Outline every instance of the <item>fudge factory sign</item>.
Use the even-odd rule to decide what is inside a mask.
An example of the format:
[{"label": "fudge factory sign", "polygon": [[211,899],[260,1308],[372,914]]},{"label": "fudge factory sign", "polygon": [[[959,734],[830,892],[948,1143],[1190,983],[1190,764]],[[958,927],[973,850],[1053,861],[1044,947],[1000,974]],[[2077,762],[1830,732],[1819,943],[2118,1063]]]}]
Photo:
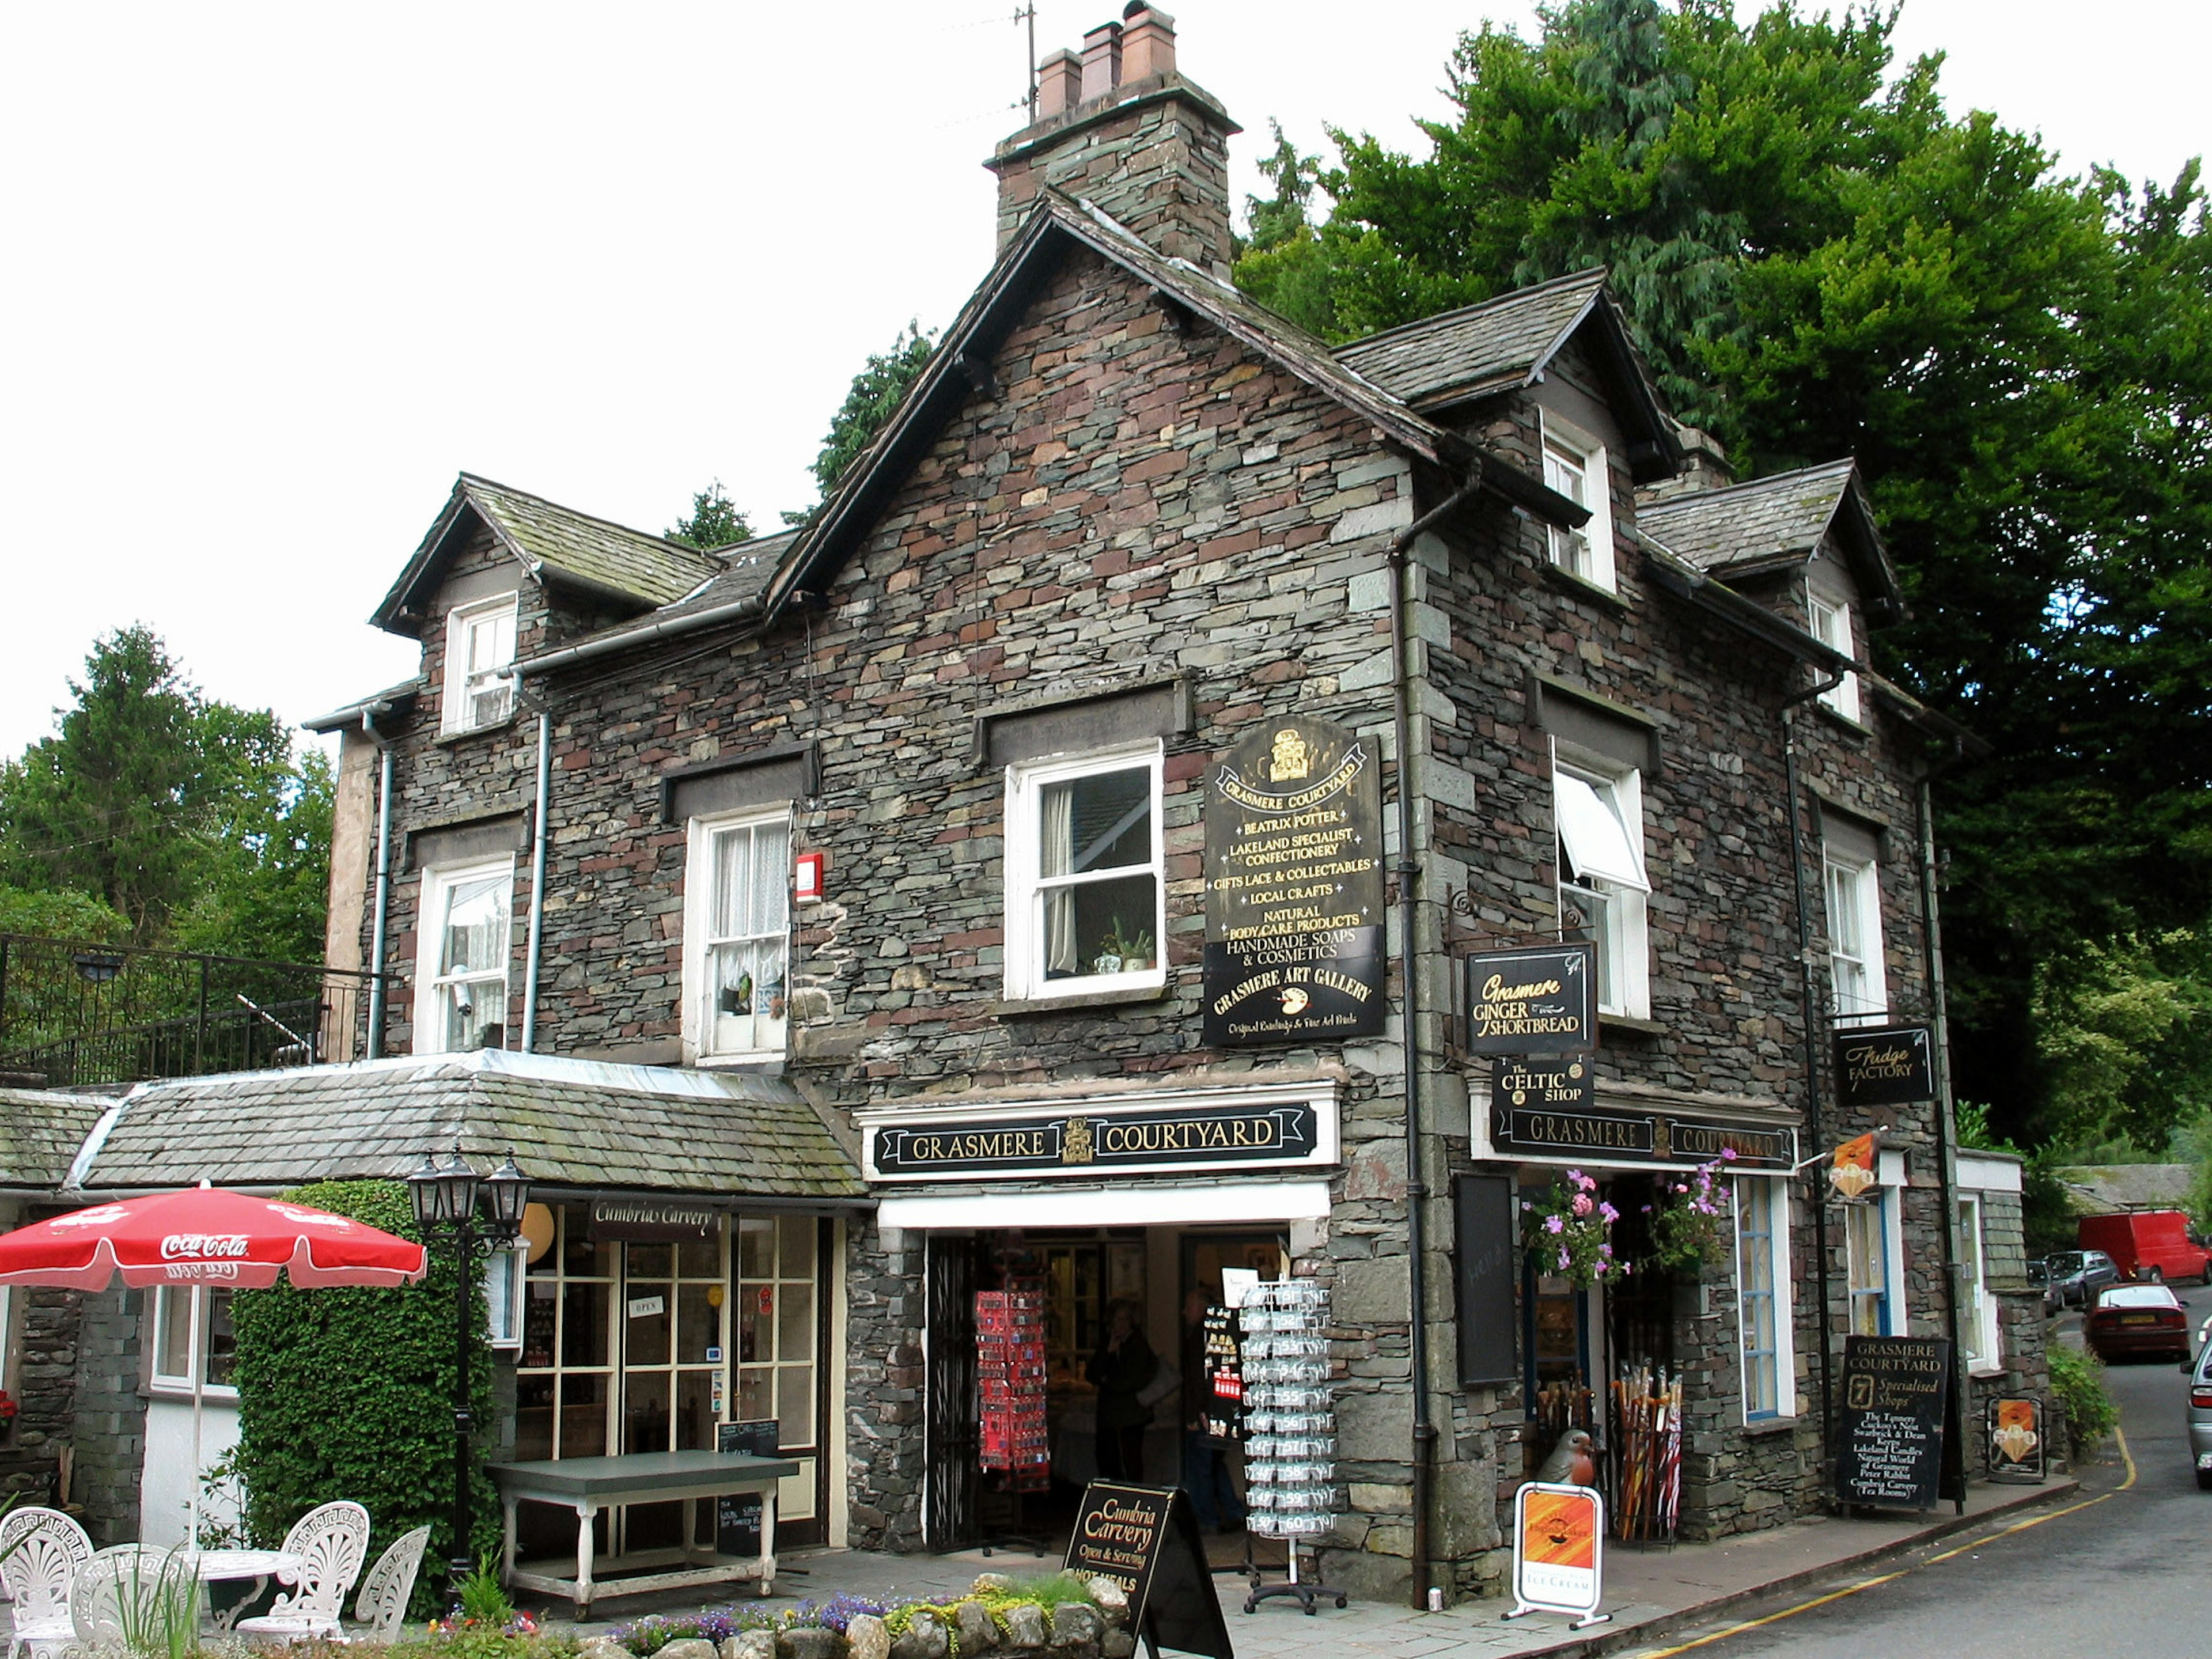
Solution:
[{"label": "fudge factory sign", "polygon": [[1291,715],[1270,720],[1211,769],[1206,806],[1206,936],[1204,951],[1204,1040],[1208,1046],[1239,1046],[1373,1036],[1385,1027],[1384,892],[1379,755],[1370,740],[1326,721]]},{"label": "fudge factory sign", "polygon": [[1112,1176],[1334,1164],[1337,1156],[1334,1102],[1330,1094],[1278,1092],[1239,1101],[1180,1100],[1129,1106],[1101,1103],[996,1111],[972,1108],[939,1112],[899,1107],[863,1115],[866,1176],[873,1182],[1025,1180]]},{"label": "fudge factory sign", "polygon": [[1838,1030],[1833,1036],[1833,1064],[1841,1105],[1850,1108],[1919,1103],[1934,1099],[1932,1045],[1929,1027],[1912,1025]]}]

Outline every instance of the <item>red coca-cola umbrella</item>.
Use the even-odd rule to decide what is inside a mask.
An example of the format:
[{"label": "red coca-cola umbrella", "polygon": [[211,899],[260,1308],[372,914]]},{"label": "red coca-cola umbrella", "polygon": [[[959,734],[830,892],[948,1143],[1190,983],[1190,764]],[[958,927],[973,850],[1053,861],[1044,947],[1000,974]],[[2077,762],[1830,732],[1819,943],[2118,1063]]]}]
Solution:
[{"label": "red coca-cola umbrella", "polygon": [[304,1206],[202,1185],[198,1188],[99,1205],[30,1224],[0,1236],[0,1282],[88,1290],[106,1289],[118,1273],[127,1287],[170,1285],[265,1289],[287,1273],[300,1286],[388,1286],[422,1279],[428,1263],[424,1247],[353,1219]]},{"label": "red coca-cola umbrella", "polygon": [[[103,1204],[46,1219],[0,1235],[0,1283],[98,1291],[107,1288],[118,1275],[126,1287],[173,1285],[191,1290],[192,1329],[200,1328],[203,1288],[267,1288],[286,1275],[300,1287],[392,1286],[422,1279],[427,1268],[426,1248],[355,1219],[300,1205],[202,1185],[197,1188]],[[196,1544],[203,1399],[203,1367],[193,1366],[193,1464],[187,1539]]]}]

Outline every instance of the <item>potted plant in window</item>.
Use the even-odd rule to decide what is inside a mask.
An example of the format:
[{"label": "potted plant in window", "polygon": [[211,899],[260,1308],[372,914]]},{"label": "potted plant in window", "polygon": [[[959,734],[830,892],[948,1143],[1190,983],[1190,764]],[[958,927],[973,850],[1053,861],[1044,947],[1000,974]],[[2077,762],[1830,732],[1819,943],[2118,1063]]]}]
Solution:
[{"label": "potted plant in window", "polygon": [[1125,933],[1122,920],[1117,915],[1113,919],[1092,962],[1093,971],[1102,975],[1147,970],[1153,965],[1153,944],[1149,930],[1138,929],[1133,935]]}]

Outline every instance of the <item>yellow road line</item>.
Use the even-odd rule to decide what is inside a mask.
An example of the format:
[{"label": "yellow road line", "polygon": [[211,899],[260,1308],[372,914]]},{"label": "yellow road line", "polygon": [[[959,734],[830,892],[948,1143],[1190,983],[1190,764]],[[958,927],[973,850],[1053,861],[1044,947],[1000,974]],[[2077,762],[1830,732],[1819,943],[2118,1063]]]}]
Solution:
[{"label": "yellow road line", "polygon": [[2115,1425],[2115,1435],[2127,1473],[2124,1481],[2112,1492],[2014,1522],[1996,1533],[1979,1537],[1930,1558],[1914,1567],[1907,1567],[1833,1591],[1759,1618],[1741,1622],[1673,1646],[1639,1651],[1633,1659],[1667,1659],[1802,1613],[1897,1580],[1922,1567],[1937,1564],[1997,1540],[2093,1506],[2135,1486],[2139,1473],[2122,1429]]}]

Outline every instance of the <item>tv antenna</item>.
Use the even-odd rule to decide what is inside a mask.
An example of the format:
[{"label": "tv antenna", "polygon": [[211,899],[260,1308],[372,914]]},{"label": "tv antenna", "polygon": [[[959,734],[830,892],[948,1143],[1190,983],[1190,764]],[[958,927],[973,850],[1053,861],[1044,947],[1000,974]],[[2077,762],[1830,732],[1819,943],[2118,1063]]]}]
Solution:
[{"label": "tv antenna", "polygon": [[1018,25],[1027,23],[1027,70],[1025,102],[1030,122],[1034,125],[1038,114],[1039,87],[1036,65],[1036,6],[1033,0],[1030,3],[1013,11],[1012,21]]}]

